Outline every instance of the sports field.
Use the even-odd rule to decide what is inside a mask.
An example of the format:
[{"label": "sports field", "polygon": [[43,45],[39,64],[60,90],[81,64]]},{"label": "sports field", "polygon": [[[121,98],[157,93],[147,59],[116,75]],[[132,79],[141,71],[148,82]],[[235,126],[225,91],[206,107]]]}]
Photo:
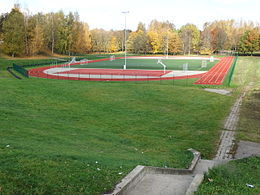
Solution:
[{"label": "sports field", "polygon": [[[203,71],[208,70],[214,66],[218,61],[218,60],[213,61],[215,62],[210,62],[209,59],[204,59],[207,63],[207,67],[202,67],[201,68],[203,59],[171,59],[167,59],[158,57],[154,57],[154,59],[152,59],[148,57],[128,57],[126,63],[127,61],[127,69],[138,69],[159,70],[163,70],[163,66],[160,64],[158,64],[158,58],[159,60],[160,58],[162,63],[166,65],[168,71],[169,70],[183,70],[183,64],[188,64],[188,70],[198,70]],[[125,62],[124,58],[118,58],[112,61],[108,60],[102,61],[96,61],[89,63],[83,63],[80,65],[74,65],[71,67],[76,68],[89,68],[110,69],[123,69],[123,64],[124,66]]]},{"label": "sports field", "polygon": [[77,62],[75,59],[68,63],[60,65],[30,69],[28,74],[32,77],[38,77],[52,79],[76,80],[107,81],[138,81],[173,80],[197,78],[198,79],[194,84],[211,85],[222,85],[230,68],[233,63],[233,57],[224,57],[220,58],[192,56],[170,56],[167,58],[160,56],[131,56],[126,58],[120,57],[97,59],[99,60],[92,60],[84,59]]},{"label": "sports field", "polygon": [[0,79],[0,110],[0,117],[1,121],[0,132],[1,145],[0,152],[0,170],[1,192],[5,194],[15,194],[19,193],[28,194],[100,194],[111,190],[119,180],[138,164],[165,167],[185,168],[189,165],[192,155],[185,150],[193,148],[201,152],[204,158],[209,158],[214,155],[222,123],[234,99],[234,96],[223,96],[204,91],[197,87],[182,87],[170,85],[161,85],[157,82],[138,84],[131,82],[92,82],[84,81],[56,80],[36,78],[17,80],[11,77]]}]

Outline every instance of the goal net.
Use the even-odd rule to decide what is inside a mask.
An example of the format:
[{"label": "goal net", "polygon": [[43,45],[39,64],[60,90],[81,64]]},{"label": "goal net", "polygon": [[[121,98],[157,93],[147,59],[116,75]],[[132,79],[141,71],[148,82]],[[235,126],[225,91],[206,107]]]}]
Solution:
[{"label": "goal net", "polygon": [[202,68],[207,68],[207,60],[202,60],[201,67]]},{"label": "goal net", "polygon": [[113,55],[110,56],[110,61],[114,61],[115,60],[115,56]]},{"label": "goal net", "polygon": [[188,71],[188,63],[184,63],[186,64],[183,64],[183,69],[184,73],[186,71]]},{"label": "goal net", "polygon": [[87,59],[83,59],[79,61],[80,63],[80,65],[87,65],[89,60]]}]

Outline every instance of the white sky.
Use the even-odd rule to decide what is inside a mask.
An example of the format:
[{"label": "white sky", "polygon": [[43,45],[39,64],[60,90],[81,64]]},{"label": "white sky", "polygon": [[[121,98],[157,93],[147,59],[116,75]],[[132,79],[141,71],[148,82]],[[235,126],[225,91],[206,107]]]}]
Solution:
[{"label": "white sky", "polygon": [[0,14],[3,13],[9,12],[15,3],[19,3],[24,8],[28,8],[33,14],[39,12],[47,13],[52,11],[56,12],[62,9],[66,14],[70,11],[79,13],[81,20],[88,23],[91,29],[96,28],[102,28],[108,30],[112,29],[117,30],[124,29],[124,15],[120,12],[125,11],[131,12],[127,16],[127,28],[130,29],[135,30],[139,22],[144,22],[147,26],[153,18],[161,21],[165,21],[167,20],[175,24],[177,28],[178,28],[187,23],[193,23],[202,29],[204,23],[222,19],[234,19],[238,21],[243,20],[247,21],[250,20],[254,22],[260,23],[260,0],[0,0]]}]

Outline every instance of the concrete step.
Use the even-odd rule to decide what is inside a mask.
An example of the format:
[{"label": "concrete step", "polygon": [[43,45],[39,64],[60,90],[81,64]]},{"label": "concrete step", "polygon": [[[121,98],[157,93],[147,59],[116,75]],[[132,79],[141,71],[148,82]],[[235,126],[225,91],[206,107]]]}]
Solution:
[{"label": "concrete step", "polygon": [[166,174],[168,175],[162,174],[146,174],[142,180],[138,183],[132,191],[127,194],[128,195],[180,195],[185,194],[187,189],[192,181],[194,177],[193,175],[174,175]]}]

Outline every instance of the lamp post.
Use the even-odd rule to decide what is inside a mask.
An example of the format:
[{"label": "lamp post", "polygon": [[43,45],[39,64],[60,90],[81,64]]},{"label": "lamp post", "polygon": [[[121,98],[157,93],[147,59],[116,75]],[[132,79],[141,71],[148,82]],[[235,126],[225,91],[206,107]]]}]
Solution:
[{"label": "lamp post", "polygon": [[123,67],[124,71],[126,68],[126,50],[127,52],[126,43],[126,14],[130,13],[128,12],[130,11],[126,11],[121,13],[125,14],[125,34],[124,32],[125,36],[125,40],[124,38],[125,45],[124,43],[125,47],[125,63]]}]

